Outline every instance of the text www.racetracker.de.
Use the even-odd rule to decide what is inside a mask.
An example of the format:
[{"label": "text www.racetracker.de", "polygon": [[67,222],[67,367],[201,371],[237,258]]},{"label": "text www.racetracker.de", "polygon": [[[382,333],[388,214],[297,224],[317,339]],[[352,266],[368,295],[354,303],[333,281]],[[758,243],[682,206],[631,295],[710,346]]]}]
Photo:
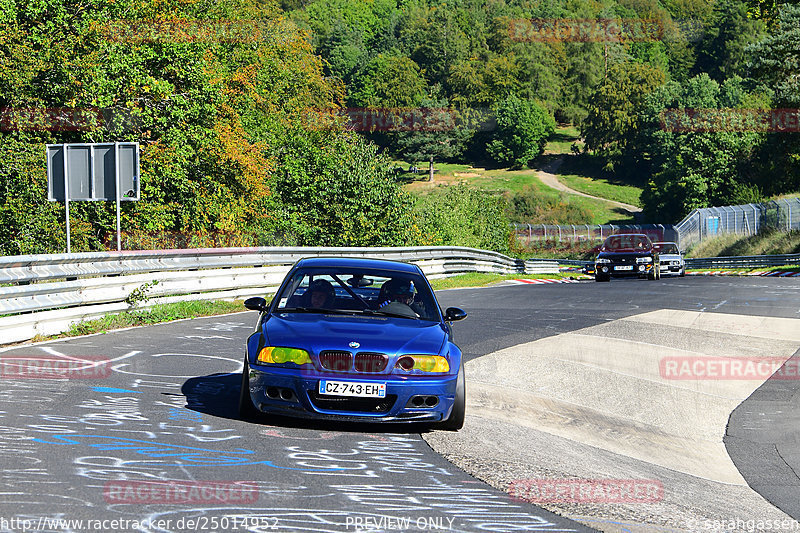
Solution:
[{"label": "text www.racetracker.de", "polygon": [[0,531],[24,532],[49,531],[53,530],[91,532],[114,531],[169,530],[192,530],[196,531],[215,530],[245,530],[256,528],[267,530],[277,530],[279,518],[259,516],[226,516],[197,517],[174,519],[144,519],[140,520],[126,519],[68,519],[47,517],[29,518],[0,518]]}]

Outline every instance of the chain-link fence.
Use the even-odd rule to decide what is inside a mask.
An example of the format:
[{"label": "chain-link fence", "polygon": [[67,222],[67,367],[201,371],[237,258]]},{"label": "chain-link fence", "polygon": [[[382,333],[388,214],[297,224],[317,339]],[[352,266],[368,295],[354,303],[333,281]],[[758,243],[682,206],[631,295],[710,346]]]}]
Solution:
[{"label": "chain-link fence", "polygon": [[561,242],[565,241],[578,242],[583,241],[592,242],[596,241],[600,242],[610,235],[621,233],[643,233],[648,235],[653,242],[661,241],[676,242],[678,235],[673,225],[655,224],[629,225],[556,225],[534,224],[514,224],[514,230],[518,240],[523,243],[530,243],[534,241],[546,241]]},{"label": "chain-link fence", "polygon": [[800,198],[790,198],[770,201],[766,203],[703,208],[693,210],[685,219],[675,226],[678,233],[679,242],[682,248],[687,248],[705,239],[725,234],[753,235],[766,226],[786,231],[795,230],[800,230]]},{"label": "chain-link fence", "polygon": [[512,224],[518,240],[523,243],[530,243],[535,241],[572,242],[590,242],[601,241],[610,235],[620,233],[643,233],[648,235],[652,241],[677,242],[683,251],[702,240],[724,234],[753,235],[763,228],[770,227],[787,231],[800,229],[800,198],[778,199],[765,203],[703,208],[694,210],[678,224],[602,225],[585,225]]}]

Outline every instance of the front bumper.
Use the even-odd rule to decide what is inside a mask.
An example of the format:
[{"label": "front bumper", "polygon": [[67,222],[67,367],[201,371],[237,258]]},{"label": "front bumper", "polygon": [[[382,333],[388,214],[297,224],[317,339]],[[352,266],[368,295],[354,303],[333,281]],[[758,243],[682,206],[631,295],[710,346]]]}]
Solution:
[{"label": "front bumper", "polygon": [[683,266],[679,263],[671,264],[666,264],[662,263],[660,267],[661,273],[673,273],[678,274],[683,270]]},{"label": "front bumper", "polygon": [[[607,263],[599,263],[595,265],[596,275],[606,276],[621,277],[645,276],[650,274],[654,267],[654,263],[623,264]],[[617,267],[633,267],[629,270],[622,270]]]},{"label": "front bumper", "polygon": [[[450,414],[454,403],[457,375],[418,376],[374,375],[367,379],[361,374],[325,374],[314,371],[252,365],[250,369],[250,394],[254,406],[264,413],[314,419],[361,421],[368,422],[435,422],[445,420]],[[386,383],[386,398],[355,398],[339,396],[319,395],[317,391],[321,379],[372,384],[377,382]],[[420,398],[428,399],[430,403],[436,398],[436,405],[414,405]]]}]

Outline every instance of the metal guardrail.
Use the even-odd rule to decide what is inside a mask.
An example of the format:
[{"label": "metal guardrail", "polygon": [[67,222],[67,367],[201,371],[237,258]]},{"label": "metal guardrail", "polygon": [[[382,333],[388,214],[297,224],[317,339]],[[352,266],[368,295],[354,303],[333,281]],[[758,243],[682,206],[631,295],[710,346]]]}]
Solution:
[{"label": "metal guardrail", "polygon": [[512,274],[558,272],[558,263],[550,260],[521,261],[496,252],[460,247],[350,248],[292,248],[278,247],[110,252],[0,257],[0,285],[0,308],[0,320],[0,344],[28,340],[38,334],[47,335],[65,331],[72,323],[126,310],[132,306],[126,301],[136,291],[146,291],[147,300],[142,307],[179,301],[236,298],[265,294],[276,289],[292,264],[303,257],[364,257],[400,260],[418,264],[429,278],[438,278],[469,272]]},{"label": "metal guardrail", "polygon": [[751,256],[717,257],[707,258],[689,258],[685,259],[687,268],[692,269],[715,269],[738,268],[760,268],[790,265],[797,265],[800,269],[800,254],[789,254],[787,255]]}]

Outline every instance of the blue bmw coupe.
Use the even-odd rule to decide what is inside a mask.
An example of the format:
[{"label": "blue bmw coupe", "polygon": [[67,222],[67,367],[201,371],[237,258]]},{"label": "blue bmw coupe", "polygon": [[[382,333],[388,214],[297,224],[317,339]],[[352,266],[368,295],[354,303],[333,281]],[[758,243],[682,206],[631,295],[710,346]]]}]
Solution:
[{"label": "blue bmw coupe", "polygon": [[465,380],[461,350],[454,344],[451,323],[466,318],[466,313],[458,308],[449,308],[443,313],[424,274],[418,266],[395,261],[345,258],[307,258],[299,261],[291,268],[271,303],[260,297],[247,299],[245,307],[261,312],[256,330],[248,339],[242,377],[239,411],[242,417],[247,418],[265,413],[307,418],[379,422],[436,422],[441,429],[458,430],[463,426],[465,411]]}]

